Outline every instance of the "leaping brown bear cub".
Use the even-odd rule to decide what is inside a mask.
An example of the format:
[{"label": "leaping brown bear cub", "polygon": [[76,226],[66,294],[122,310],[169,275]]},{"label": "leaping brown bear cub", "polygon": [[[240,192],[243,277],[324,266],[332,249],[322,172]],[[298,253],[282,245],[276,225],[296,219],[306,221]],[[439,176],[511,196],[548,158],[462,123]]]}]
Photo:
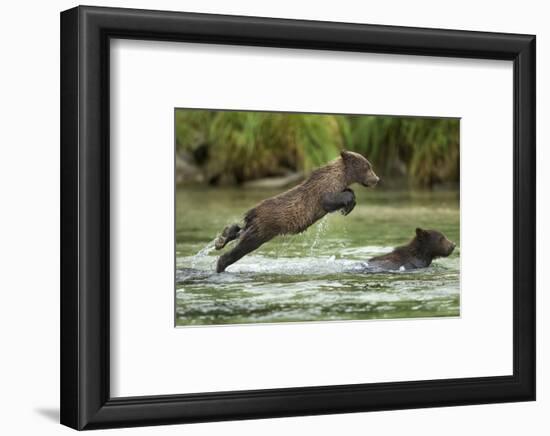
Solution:
[{"label": "leaping brown bear cub", "polygon": [[442,233],[436,230],[425,230],[420,228],[416,228],[416,235],[409,244],[397,247],[391,252],[387,254],[371,258],[368,262],[368,267],[384,270],[394,270],[405,269],[405,270],[428,267],[435,258],[449,256],[453,251],[456,245],[451,241]]},{"label": "leaping brown bear cub", "polygon": [[230,241],[238,239],[237,245],[228,252],[219,257],[217,264],[217,272],[222,272],[229,266],[274,237],[280,235],[301,233],[328,213],[341,210],[344,215],[349,214],[355,206],[355,193],[348,187],[356,182],[367,187],[376,185],[379,180],[368,160],[358,153],[343,151],[340,158],[314,171],[304,182],[289,190],[273,197],[264,200],[245,214],[243,227],[236,224],[227,226],[215,242],[216,249],[220,250]]}]

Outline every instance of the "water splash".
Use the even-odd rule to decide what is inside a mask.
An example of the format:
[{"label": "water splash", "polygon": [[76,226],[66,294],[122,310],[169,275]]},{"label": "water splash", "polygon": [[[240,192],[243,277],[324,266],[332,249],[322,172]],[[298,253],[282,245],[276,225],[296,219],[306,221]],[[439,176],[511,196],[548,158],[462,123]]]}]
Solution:
[{"label": "water splash", "polygon": [[328,220],[327,216],[324,216],[319,222],[316,227],[315,231],[315,235],[312,243],[310,247],[310,256],[314,254],[315,249],[319,243],[321,239],[321,238],[326,232],[328,228]]},{"label": "water splash", "polygon": [[214,239],[211,241],[204,247],[200,250],[193,256],[192,255],[191,261],[190,263],[192,268],[194,268],[207,256],[215,249],[215,243],[216,239]]},{"label": "water splash", "polygon": [[[336,259],[336,256],[327,256],[311,257],[307,256],[299,257],[277,257],[265,256],[261,254],[251,254],[246,256],[228,268],[228,276],[234,273],[239,274],[246,274],[252,277],[279,276],[286,276],[287,278],[317,275],[337,274],[349,271],[357,262],[356,260],[342,259]],[[286,279],[284,283],[288,283]]]}]

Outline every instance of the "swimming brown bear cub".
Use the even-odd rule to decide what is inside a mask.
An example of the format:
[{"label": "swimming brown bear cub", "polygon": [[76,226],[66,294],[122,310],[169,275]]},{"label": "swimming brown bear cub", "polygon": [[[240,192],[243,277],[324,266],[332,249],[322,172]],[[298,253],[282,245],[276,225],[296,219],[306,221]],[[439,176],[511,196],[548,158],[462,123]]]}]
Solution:
[{"label": "swimming brown bear cub", "polygon": [[371,258],[368,262],[368,267],[386,270],[412,269],[428,267],[435,258],[449,256],[453,251],[456,245],[452,242],[442,233],[436,230],[425,230],[417,227],[416,235],[409,244],[395,248],[393,251],[387,254]]},{"label": "swimming brown bear cub", "polygon": [[244,215],[244,226],[234,224],[226,227],[214,243],[217,250],[221,249],[229,242],[238,238],[237,245],[218,259],[216,272],[222,272],[230,265],[276,236],[280,235],[301,233],[328,213],[340,210],[345,215],[349,214],[355,206],[355,194],[348,186],[358,183],[368,187],[376,185],[379,180],[368,160],[358,153],[343,151],[340,158],[316,170],[302,183],[287,191],[262,201]]}]

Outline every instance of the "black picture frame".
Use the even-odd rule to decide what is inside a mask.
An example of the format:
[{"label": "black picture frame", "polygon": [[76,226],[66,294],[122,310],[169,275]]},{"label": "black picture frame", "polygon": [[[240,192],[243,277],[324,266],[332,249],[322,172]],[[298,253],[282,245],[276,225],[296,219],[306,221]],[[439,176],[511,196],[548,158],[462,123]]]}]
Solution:
[{"label": "black picture frame", "polygon": [[[61,423],[76,429],[86,429],[352,412],[535,400],[535,35],[524,35],[263,18],[79,6],[61,13]],[[111,398],[109,390],[109,258],[110,244],[109,213],[109,41],[113,38],[192,42],[306,49],[513,60],[514,152],[513,185],[513,375],[505,376],[344,385],[192,394]]]}]

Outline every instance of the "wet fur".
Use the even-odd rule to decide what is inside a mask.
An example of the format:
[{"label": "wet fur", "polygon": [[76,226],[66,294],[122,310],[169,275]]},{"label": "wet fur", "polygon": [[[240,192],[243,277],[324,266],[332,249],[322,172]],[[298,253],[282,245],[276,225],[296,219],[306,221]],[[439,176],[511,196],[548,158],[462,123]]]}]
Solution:
[{"label": "wet fur", "polygon": [[265,200],[245,214],[245,229],[252,229],[262,239],[270,239],[277,235],[294,234],[301,233],[328,213],[322,206],[322,198],[325,194],[342,192],[348,185],[343,162],[340,158],[335,162],[313,172],[309,178],[299,185],[283,193]]},{"label": "wet fur", "polygon": [[[218,258],[217,271],[222,272],[228,266],[276,236],[301,233],[328,213],[338,209],[344,209],[344,213],[349,213],[355,205],[355,198],[353,192],[347,187],[354,183],[361,183],[366,186],[377,184],[378,178],[372,170],[370,163],[363,157],[355,153],[343,152],[340,158],[329,164],[314,171],[304,182],[289,190],[273,197],[264,200],[255,207],[247,212],[244,217],[244,225],[242,229],[237,226],[238,232],[232,231],[230,237],[217,248],[222,248],[230,240],[238,238],[239,242],[231,251]],[[234,225],[227,228],[236,229]]]},{"label": "wet fur", "polygon": [[455,244],[446,238],[441,232],[434,230],[424,230],[417,227],[416,235],[409,244],[397,247],[391,252],[387,254],[371,258],[368,262],[369,267],[373,267],[388,270],[397,270],[403,267],[408,270],[410,269],[423,268],[430,266],[434,258],[449,256],[455,248]]}]

